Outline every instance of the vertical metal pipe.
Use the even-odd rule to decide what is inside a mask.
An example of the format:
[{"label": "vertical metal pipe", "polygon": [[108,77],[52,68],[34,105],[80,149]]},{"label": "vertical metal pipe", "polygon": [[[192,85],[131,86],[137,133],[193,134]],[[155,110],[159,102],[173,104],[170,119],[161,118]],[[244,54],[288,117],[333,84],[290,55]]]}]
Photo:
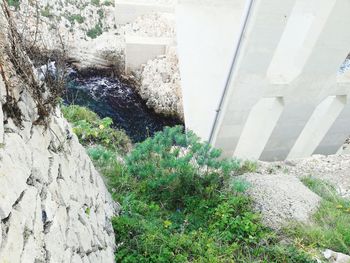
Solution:
[{"label": "vertical metal pipe", "polygon": [[236,45],[231,64],[230,69],[228,73],[224,88],[217,108],[215,117],[211,131],[209,139],[209,143],[212,144],[213,138],[220,115],[224,101],[228,91],[230,83],[232,79],[233,72],[238,58],[239,52],[241,48],[242,43],[244,34],[247,26],[254,0],[247,0],[246,8],[245,9],[244,14],[240,28],[240,34]]}]

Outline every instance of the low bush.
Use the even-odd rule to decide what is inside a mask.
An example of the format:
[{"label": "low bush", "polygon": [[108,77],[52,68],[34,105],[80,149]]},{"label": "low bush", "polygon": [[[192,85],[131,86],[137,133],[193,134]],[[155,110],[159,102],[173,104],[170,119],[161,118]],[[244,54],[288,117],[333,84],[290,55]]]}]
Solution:
[{"label": "low bush", "polygon": [[293,246],[286,246],[278,245],[278,240],[272,232],[262,225],[259,215],[253,212],[251,200],[244,194],[247,184],[240,180],[229,180],[230,175],[239,171],[243,167],[238,161],[234,160],[229,161],[220,159],[220,152],[203,143],[191,132],[184,134],[182,127],[166,128],[166,129],[136,146],[126,158],[125,165],[119,163],[107,153],[100,153],[91,155],[96,165],[101,168],[106,167],[105,160],[113,160],[109,170],[102,173],[107,177],[109,187],[115,199],[119,201],[122,207],[122,213],[113,219],[113,225],[116,235],[117,250],[116,255],[116,262],[314,262],[307,254]]},{"label": "low bush", "polygon": [[85,19],[86,18],[79,14],[70,14],[66,16],[66,17],[71,24],[75,24],[75,22],[79,23],[80,24],[84,23]]},{"label": "low bush", "polygon": [[97,38],[97,37],[103,33],[102,26],[100,22],[98,23],[92,28],[88,30],[86,34],[87,34],[87,36],[93,39]]},{"label": "low bush", "polygon": [[126,153],[130,150],[131,146],[131,142],[127,135],[126,135],[124,131],[118,130],[111,127],[113,123],[112,119],[107,117],[102,119],[98,117],[95,113],[84,107],[74,105],[68,106],[62,106],[62,111],[66,119],[72,124],[74,133],[77,135],[81,143],[86,146],[99,145],[104,147],[109,150],[117,151],[120,153]]},{"label": "low bush", "polygon": [[91,4],[96,6],[100,6],[100,0],[91,0]]},{"label": "low bush", "polygon": [[185,134],[182,127],[166,128],[161,132],[139,144],[122,160],[118,160],[118,155],[114,149],[120,146],[111,147],[104,140],[113,138],[113,130],[104,135],[99,133],[91,138],[90,134],[102,124],[110,129],[110,122],[105,123],[95,114],[85,108],[77,106],[62,107],[66,117],[73,123],[74,130],[84,144],[89,146],[87,151],[96,166],[105,177],[109,189],[114,199],[120,203],[122,208],[120,215],[114,218],[112,222],[116,236],[117,250],[115,256],[116,262],[134,263],[163,262],[206,262],[210,263],[243,262],[298,262],[307,263],[315,262],[308,254],[294,245],[280,245],[278,237],[261,223],[260,215],[253,211],[251,199],[244,192],[249,186],[246,182],[231,176],[256,170],[256,164],[248,162],[241,163],[236,160],[223,160],[220,156],[220,151],[212,148],[207,143],[201,143],[198,137],[191,132]]},{"label": "low bush", "polygon": [[19,10],[21,2],[21,0],[7,0],[8,5],[11,6],[15,7],[16,12],[18,10]]},{"label": "low bush", "polygon": [[51,12],[52,7],[48,4],[47,4],[44,9],[42,9],[40,13],[41,13],[41,15],[45,17],[50,18],[54,17],[54,14],[52,13]]}]

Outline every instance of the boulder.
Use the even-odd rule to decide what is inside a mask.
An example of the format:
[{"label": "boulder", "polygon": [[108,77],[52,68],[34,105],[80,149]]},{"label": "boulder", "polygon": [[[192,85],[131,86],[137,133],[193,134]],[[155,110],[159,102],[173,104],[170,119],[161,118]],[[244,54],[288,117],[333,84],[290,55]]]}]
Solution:
[{"label": "boulder", "polygon": [[248,189],[248,193],[254,201],[255,207],[256,210],[262,213],[263,222],[268,226],[274,229],[278,230],[289,222],[295,220],[300,222],[307,223],[313,213],[318,208],[321,198],[306,187],[299,179],[294,176],[282,174],[273,175],[251,174],[247,174],[242,176],[250,185]]}]

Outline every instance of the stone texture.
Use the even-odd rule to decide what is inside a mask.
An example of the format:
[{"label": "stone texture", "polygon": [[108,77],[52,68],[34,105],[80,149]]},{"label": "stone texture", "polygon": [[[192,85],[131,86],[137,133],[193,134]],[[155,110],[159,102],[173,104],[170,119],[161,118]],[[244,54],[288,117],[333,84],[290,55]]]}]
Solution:
[{"label": "stone texture", "polygon": [[255,204],[255,208],[262,213],[263,220],[266,225],[274,229],[279,229],[291,221],[309,222],[309,218],[318,207],[321,198],[310,190],[299,181],[299,179],[293,176],[282,174],[271,175],[251,174],[247,174],[242,177],[252,186],[248,188],[248,193],[253,199]]},{"label": "stone texture", "polygon": [[327,249],[323,253],[324,256],[329,262],[334,263],[350,263],[350,256]]},{"label": "stone texture", "polygon": [[[0,262],[24,263],[43,262],[59,263],[74,262],[114,262],[113,252],[115,248],[114,235],[111,223],[111,217],[116,214],[115,205],[108,192],[102,179],[93,166],[83,147],[79,143],[77,138],[73,135],[70,127],[58,109],[52,117],[48,128],[32,125],[37,113],[33,109],[32,100],[26,91],[21,91],[19,95],[20,107],[24,117],[23,128],[19,130],[3,112],[0,104],[0,158]],[[4,83],[0,77],[0,87]],[[86,213],[88,207],[92,212]]]},{"label": "stone texture", "polygon": [[181,88],[181,79],[178,64],[177,54],[175,48],[169,48],[166,54],[155,59],[148,61],[146,65],[144,65],[138,73],[141,80],[141,85],[138,87],[139,93],[144,100],[146,100],[148,106],[154,109],[156,112],[168,115],[176,116],[183,120],[183,106]]},{"label": "stone texture", "polygon": [[341,155],[331,155],[327,156],[321,155],[314,155],[308,158],[290,160],[283,162],[275,162],[271,163],[265,162],[259,162],[259,167],[258,172],[262,174],[277,174],[283,172],[293,175],[299,178],[310,176],[327,182],[335,186],[338,192],[342,197],[349,198],[350,196],[350,154],[343,154]]}]

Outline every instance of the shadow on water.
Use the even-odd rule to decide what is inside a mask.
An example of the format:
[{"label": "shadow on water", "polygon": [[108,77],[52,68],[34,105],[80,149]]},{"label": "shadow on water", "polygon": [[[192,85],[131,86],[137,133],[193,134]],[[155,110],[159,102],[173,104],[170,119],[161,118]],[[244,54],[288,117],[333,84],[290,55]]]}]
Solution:
[{"label": "shadow on water", "polygon": [[64,97],[65,104],[74,104],[87,107],[94,111],[102,118],[107,117],[113,118],[115,128],[124,129],[133,142],[138,142],[142,141],[156,132],[161,130],[166,126],[174,126],[182,123],[178,118],[164,116],[156,113],[147,107],[145,102],[135,91],[132,87],[122,82],[118,79],[104,76],[80,74],[73,73],[69,78]]}]

